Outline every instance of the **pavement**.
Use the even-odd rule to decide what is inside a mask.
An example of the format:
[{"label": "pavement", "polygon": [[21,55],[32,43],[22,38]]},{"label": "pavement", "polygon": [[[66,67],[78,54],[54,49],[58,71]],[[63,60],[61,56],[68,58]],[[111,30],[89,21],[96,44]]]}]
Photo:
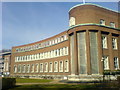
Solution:
[{"label": "pavement", "polygon": [[52,84],[67,84],[64,82],[60,82],[60,80],[55,80],[50,82],[44,83],[16,83],[16,85],[30,85],[43,84],[47,84],[45,85]]}]

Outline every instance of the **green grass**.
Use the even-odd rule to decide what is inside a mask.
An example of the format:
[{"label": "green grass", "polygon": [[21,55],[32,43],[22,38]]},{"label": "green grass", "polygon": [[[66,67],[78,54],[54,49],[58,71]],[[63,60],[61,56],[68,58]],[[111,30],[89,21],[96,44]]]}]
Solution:
[{"label": "green grass", "polygon": [[16,83],[44,83],[54,81],[52,80],[40,79],[35,79],[23,78],[16,78]]}]

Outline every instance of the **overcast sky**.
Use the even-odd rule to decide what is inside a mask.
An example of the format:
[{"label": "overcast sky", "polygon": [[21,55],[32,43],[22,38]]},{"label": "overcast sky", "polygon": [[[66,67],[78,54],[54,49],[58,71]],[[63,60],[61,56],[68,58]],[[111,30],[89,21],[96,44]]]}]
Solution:
[{"label": "overcast sky", "polygon": [[[52,3],[44,2],[8,2],[3,2],[2,5],[2,48],[7,49],[11,49],[13,45],[14,46],[17,46],[25,44],[31,43],[42,40],[43,39],[48,38],[66,30],[69,28],[68,22],[69,18],[68,12],[71,7],[77,4],[81,4],[81,2],[65,2],[50,2]],[[100,5],[114,10],[118,11],[118,3],[116,2],[92,2],[92,3]]]}]

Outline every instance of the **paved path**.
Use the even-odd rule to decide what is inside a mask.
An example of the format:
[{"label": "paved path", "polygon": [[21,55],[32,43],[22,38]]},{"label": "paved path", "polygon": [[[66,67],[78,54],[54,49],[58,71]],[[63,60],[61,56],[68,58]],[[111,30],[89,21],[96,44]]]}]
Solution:
[{"label": "paved path", "polygon": [[61,80],[55,80],[50,82],[44,83],[16,83],[16,85],[29,85],[42,84],[66,84],[62,82],[58,82]]}]

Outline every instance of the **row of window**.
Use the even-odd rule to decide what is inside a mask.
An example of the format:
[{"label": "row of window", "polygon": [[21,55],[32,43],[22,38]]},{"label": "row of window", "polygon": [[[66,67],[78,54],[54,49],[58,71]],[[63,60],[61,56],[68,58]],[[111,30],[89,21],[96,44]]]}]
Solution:
[{"label": "row of window", "polygon": [[59,37],[52,40],[51,40],[37,44],[36,45],[28,46],[20,48],[18,48],[17,47],[16,52],[22,52],[34,50],[39,49],[46,47],[50,47],[49,46],[57,44],[64,41],[68,39],[67,35],[63,35]]},{"label": "row of window", "polygon": [[[75,17],[70,17],[69,22],[69,26],[74,26],[75,24]],[[100,18],[100,22],[98,22],[102,25],[105,25],[105,20],[101,19]],[[110,22],[110,27],[116,28],[115,27],[115,23],[114,22]]]},{"label": "row of window", "polygon": [[65,61],[62,60],[60,61],[48,62],[42,63],[38,64],[40,63],[32,64],[24,64],[20,65],[22,64],[14,65],[14,73],[31,73],[46,72],[69,72],[69,61],[67,60],[63,60]]},{"label": "row of window", "polygon": [[[107,40],[108,42],[107,37],[107,36],[103,35],[105,36],[102,36],[102,47],[106,49],[107,47],[108,49]],[[112,45],[113,49],[117,49],[117,38],[112,38]]]},{"label": "row of window", "polygon": [[39,53],[31,55],[21,56],[19,56],[15,57],[15,62],[27,61],[36,60],[47,59],[56,57],[68,55],[68,47],[64,47],[59,49],[58,49],[46,52]]},{"label": "row of window", "polygon": [[[109,61],[108,56],[103,56],[102,60],[103,59],[104,66],[104,70],[109,70],[110,65],[109,67]],[[114,57],[113,62],[114,60],[114,67],[115,69],[119,69],[119,62],[118,57]]]},{"label": "row of window", "polygon": [[[105,20],[101,19],[100,18],[100,23],[101,25],[105,25]],[[110,22],[110,26],[114,28],[115,28],[115,23],[114,22]]]}]

